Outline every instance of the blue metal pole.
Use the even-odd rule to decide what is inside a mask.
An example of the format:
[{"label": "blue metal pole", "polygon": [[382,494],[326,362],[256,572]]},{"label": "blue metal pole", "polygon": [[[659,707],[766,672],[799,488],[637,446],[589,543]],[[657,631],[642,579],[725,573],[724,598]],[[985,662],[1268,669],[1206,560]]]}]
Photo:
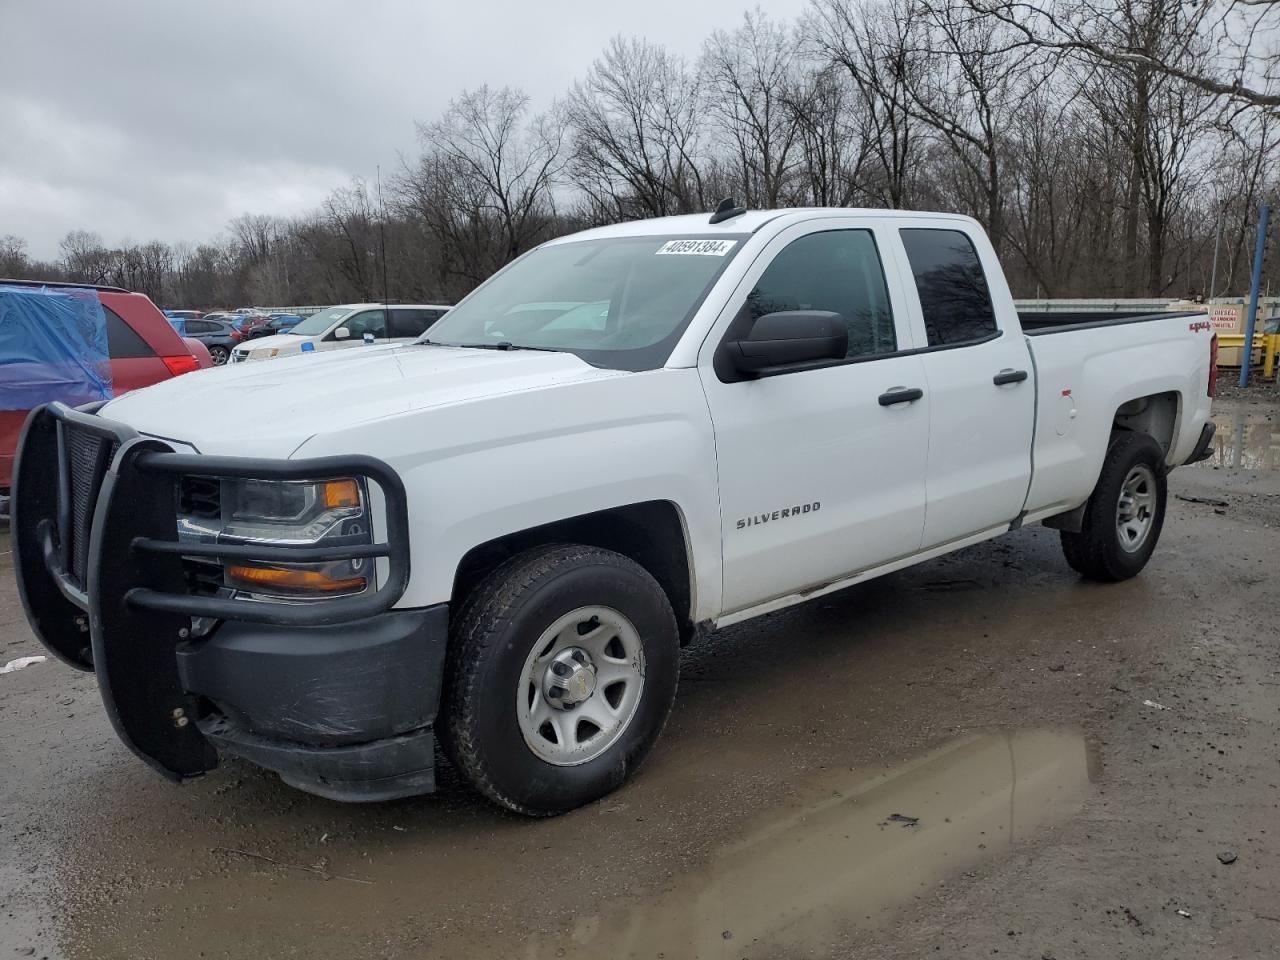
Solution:
[{"label": "blue metal pole", "polygon": [[1251,285],[1250,299],[1246,325],[1245,340],[1242,350],[1241,371],[1239,383],[1240,387],[1247,387],[1254,335],[1265,246],[1270,210],[1269,205],[1263,204],[1259,210],[1259,218]]}]

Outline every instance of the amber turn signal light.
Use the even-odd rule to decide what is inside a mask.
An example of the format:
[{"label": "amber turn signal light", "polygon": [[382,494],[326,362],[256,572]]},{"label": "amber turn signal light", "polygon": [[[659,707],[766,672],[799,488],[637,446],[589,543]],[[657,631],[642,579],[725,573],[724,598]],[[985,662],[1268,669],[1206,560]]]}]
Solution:
[{"label": "amber turn signal light", "polygon": [[323,484],[324,503],[326,508],[358,507],[360,503],[359,487],[354,479],[343,479],[343,480],[331,481]]},{"label": "amber turn signal light", "polygon": [[237,585],[247,588],[271,588],[305,592],[331,593],[363,590],[368,583],[364,577],[334,579],[318,571],[234,565],[226,567],[227,577]]}]

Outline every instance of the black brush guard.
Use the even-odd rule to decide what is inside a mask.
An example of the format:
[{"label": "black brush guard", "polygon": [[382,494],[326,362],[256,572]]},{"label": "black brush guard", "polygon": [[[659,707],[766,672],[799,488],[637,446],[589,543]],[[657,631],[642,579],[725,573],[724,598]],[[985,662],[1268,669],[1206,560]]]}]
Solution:
[{"label": "black brush guard", "polygon": [[[196,776],[216,766],[218,756],[194,723],[198,706],[179,681],[176,648],[188,640],[193,616],[294,626],[328,625],[359,620],[387,611],[403,595],[409,576],[406,497],[400,478],[383,462],[363,455],[290,461],[179,454],[162,441],[138,435],[130,427],[52,402],[33,410],[24,426],[14,472],[11,527],[19,592],[32,629],[54,655],[76,668],[95,671],[109,717],[120,738],[144,761],[173,780]],[[272,480],[317,481],[347,477],[363,478],[379,486],[385,502],[386,543],[305,548],[177,542],[178,482],[185,476]],[[297,603],[201,596],[189,592],[182,557],[273,562],[319,562],[363,558],[386,561],[380,585],[360,595]]]}]

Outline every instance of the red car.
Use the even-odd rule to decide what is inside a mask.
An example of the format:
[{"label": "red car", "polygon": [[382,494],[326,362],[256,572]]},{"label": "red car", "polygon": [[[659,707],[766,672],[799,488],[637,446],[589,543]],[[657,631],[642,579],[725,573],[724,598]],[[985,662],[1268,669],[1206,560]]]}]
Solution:
[{"label": "red car", "polygon": [[[212,365],[208,351],[200,344],[184,340],[147,296],[112,287],[0,279],[0,287],[40,287],[96,290],[105,315],[112,381],[112,394],[116,396],[181,374]],[[14,455],[21,430],[29,410],[0,410],[0,496],[7,496],[11,484]]]}]

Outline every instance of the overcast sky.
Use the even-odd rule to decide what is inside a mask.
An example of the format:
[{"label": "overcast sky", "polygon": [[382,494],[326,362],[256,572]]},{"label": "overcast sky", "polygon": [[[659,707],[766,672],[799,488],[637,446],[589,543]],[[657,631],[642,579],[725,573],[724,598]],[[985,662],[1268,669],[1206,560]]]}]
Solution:
[{"label": "overcast sky", "polygon": [[[414,121],[434,118],[461,89],[482,84],[520,86],[542,107],[561,94],[616,34],[645,36],[692,57],[713,27],[735,27],[752,0],[649,0],[626,4],[557,0],[223,0],[0,0],[0,233],[24,236],[34,257],[53,258],[68,229],[95,230],[105,241],[204,240],[224,232],[227,220],[243,212],[288,214],[306,211],[354,174],[372,179],[377,164],[387,173],[416,150]],[[802,10],[804,0],[771,0],[769,14],[789,19]]]}]

